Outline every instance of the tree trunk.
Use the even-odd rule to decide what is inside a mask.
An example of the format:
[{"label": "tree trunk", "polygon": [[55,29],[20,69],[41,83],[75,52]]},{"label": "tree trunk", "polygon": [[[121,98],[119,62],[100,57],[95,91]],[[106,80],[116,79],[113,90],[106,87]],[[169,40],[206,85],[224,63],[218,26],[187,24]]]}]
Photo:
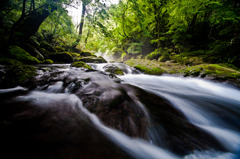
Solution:
[{"label": "tree trunk", "polygon": [[76,41],[73,45],[72,48],[75,48],[78,44],[80,42],[83,30],[84,21],[86,9],[86,4],[84,1],[82,4],[82,8],[81,21],[79,27],[79,35]]},{"label": "tree trunk", "polygon": [[84,19],[86,10],[86,6],[84,2],[82,5],[82,12],[80,25],[79,30],[79,36],[83,35],[82,34],[84,21]]},{"label": "tree trunk", "polygon": [[[34,35],[38,30],[40,26],[44,21],[53,11],[57,9],[57,7],[52,5],[47,5],[43,8],[39,10],[35,10],[31,12],[27,15],[24,13],[23,14],[18,21],[13,24],[12,28],[8,37],[6,41],[7,42],[6,47],[7,47],[13,43],[19,42],[23,42],[29,39],[29,37]],[[23,12],[25,12],[24,8],[23,11]]]}]

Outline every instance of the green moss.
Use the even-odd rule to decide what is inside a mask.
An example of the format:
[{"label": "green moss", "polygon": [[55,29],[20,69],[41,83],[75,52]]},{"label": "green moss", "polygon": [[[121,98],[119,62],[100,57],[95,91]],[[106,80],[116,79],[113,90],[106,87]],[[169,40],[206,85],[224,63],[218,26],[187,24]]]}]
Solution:
[{"label": "green moss", "polygon": [[124,73],[121,69],[118,68],[115,70],[115,74],[120,75],[124,75]]},{"label": "green moss", "polygon": [[82,49],[81,56],[87,57],[88,56],[98,57],[96,55],[90,52],[86,51],[83,51]]},{"label": "green moss", "polygon": [[151,68],[141,65],[137,65],[133,67],[139,70],[144,73],[154,75],[160,75],[164,73],[165,71],[162,69],[158,67],[155,67]]},{"label": "green moss", "polygon": [[158,61],[162,62],[166,62],[166,61],[170,60],[169,54],[168,53],[164,53],[163,55],[158,58]]},{"label": "green moss", "polygon": [[173,60],[181,64],[186,65],[190,65],[190,66],[202,64],[203,62],[203,58],[200,56],[193,56],[187,55],[189,54],[191,53],[189,53],[187,54],[183,54],[174,55],[172,58]]},{"label": "green moss", "polygon": [[77,62],[75,62],[70,65],[73,67],[81,67],[89,69],[92,69],[89,65],[81,61]]},{"label": "green moss", "polygon": [[44,64],[53,64],[54,63],[51,59],[47,59],[42,62]]},{"label": "green moss", "polygon": [[23,49],[17,46],[10,46],[9,51],[11,59],[12,58],[27,64],[36,64],[40,63],[38,59],[32,56],[27,52]]},{"label": "green moss", "polygon": [[55,48],[56,52],[64,52],[66,50],[64,48],[60,46],[56,46]]},{"label": "green moss", "polygon": [[40,43],[40,47],[44,48],[45,49],[50,52],[55,52],[55,50],[48,42],[44,41]]},{"label": "green moss", "polygon": [[8,67],[5,79],[4,79],[8,86],[9,85],[11,86],[16,85],[20,85],[24,82],[32,78],[37,75],[37,71],[36,67],[27,65],[15,64],[13,65],[12,65]]},{"label": "green moss", "polygon": [[0,55],[0,64],[7,65],[19,64],[23,64],[19,61],[14,59],[9,58],[5,56]]},{"label": "green moss", "polygon": [[202,64],[200,65],[194,66],[186,68],[183,72],[185,76],[203,77],[208,76],[214,77],[222,79],[236,79],[240,78],[240,72],[227,67],[224,67],[218,64]]},{"label": "green moss", "polygon": [[156,59],[157,60],[161,55],[160,51],[159,53],[158,50],[155,50],[155,51],[149,54],[145,57],[145,59],[152,60]]}]

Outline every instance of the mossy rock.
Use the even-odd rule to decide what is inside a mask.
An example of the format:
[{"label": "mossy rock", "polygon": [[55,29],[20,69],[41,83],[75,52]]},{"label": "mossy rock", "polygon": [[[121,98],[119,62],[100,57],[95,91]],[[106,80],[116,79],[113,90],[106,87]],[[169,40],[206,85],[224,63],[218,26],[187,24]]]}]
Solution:
[{"label": "mossy rock", "polygon": [[163,55],[159,57],[158,61],[162,62],[166,62],[166,61],[170,60],[170,57],[168,53],[164,53]]},{"label": "mossy rock", "polygon": [[56,46],[54,49],[57,51],[55,52],[64,52],[66,50],[64,48],[60,46]]},{"label": "mossy rock", "polygon": [[158,59],[161,55],[161,53],[156,50],[155,51],[149,54],[145,57],[145,59],[152,60],[156,59],[157,61]]},{"label": "mossy rock", "polygon": [[8,66],[3,83],[5,86],[6,87],[10,87],[14,86],[21,85],[31,79],[35,76],[37,75],[37,71],[36,67],[28,65],[16,64]]},{"label": "mossy rock", "polygon": [[98,57],[96,55],[90,52],[86,51],[82,51],[81,54],[81,56],[87,57],[89,56]]},{"label": "mossy rock", "polygon": [[54,62],[61,63],[72,63],[73,62],[73,58],[72,55],[66,52],[62,53],[58,53],[49,55],[49,59],[53,60]]},{"label": "mossy rock", "polygon": [[10,46],[9,51],[11,59],[12,58],[27,64],[36,64],[40,63],[38,59],[32,56],[27,52],[23,49],[17,46]]},{"label": "mossy rock", "polygon": [[115,65],[110,64],[103,67],[103,68],[105,72],[107,72],[118,75],[124,75],[124,73],[120,68]]},{"label": "mossy rock", "polygon": [[84,57],[78,61],[81,61],[87,63],[107,63],[107,61],[103,58],[101,56],[96,58],[97,57],[93,57],[89,56],[90,57]]},{"label": "mossy rock", "polygon": [[44,57],[36,48],[29,44],[23,44],[20,46],[32,56],[36,57],[37,59],[42,61],[43,59],[44,61]]},{"label": "mossy rock", "polygon": [[202,64],[200,65],[188,67],[182,71],[184,74],[184,76],[202,77],[203,77],[207,76],[216,78],[221,79],[227,80],[230,79],[239,79],[240,77],[240,72],[236,70],[222,66],[218,64]]},{"label": "mossy rock", "polygon": [[50,52],[55,52],[55,50],[50,44],[45,41],[44,41],[40,43],[40,47],[41,47],[49,51]]},{"label": "mossy rock", "polygon": [[51,59],[47,59],[42,62],[44,64],[53,64],[54,63]]},{"label": "mossy rock", "polygon": [[137,65],[133,67],[140,71],[146,74],[155,75],[162,75],[165,71],[159,67],[148,68],[148,67],[141,65]]},{"label": "mossy rock", "polygon": [[18,65],[22,64],[20,61],[6,57],[7,56],[0,55],[0,64],[7,65],[9,65],[20,64]]},{"label": "mossy rock", "polygon": [[31,36],[28,41],[28,43],[29,43],[34,46],[39,47],[40,45],[40,43],[38,41],[36,36]]},{"label": "mossy rock", "polygon": [[73,67],[77,67],[77,68],[81,67],[89,69],[92,69],[89,65],[81,61],[77,62],[75,62],[70,65]]}]

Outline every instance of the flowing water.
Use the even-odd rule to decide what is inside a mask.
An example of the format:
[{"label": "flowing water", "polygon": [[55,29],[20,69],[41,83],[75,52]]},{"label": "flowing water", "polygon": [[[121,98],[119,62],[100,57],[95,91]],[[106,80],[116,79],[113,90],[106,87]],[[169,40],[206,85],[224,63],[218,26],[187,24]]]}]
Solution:
[{"label": "flowing water", "polygon": [[[102,81],[100,85],[111,85],[107,77],[97,77],[94,72],[78,73],[83,70],[71,68],[69,65],[57,65],[54,67],[60,67],[58,71],[74,76],[79,82],[72,83],[59,80],[52,84],[39,86],[32,90],[26,95],[21,95],[13,98],[12,101],[19,103],[23,102],[35,106],[53,109],[59,104],[71,106],[72,116],[76,115],[80,117],[75,120],[83,120],[90,125],[91,131],[95,131],[102,135],[104,140],[110,141],[111,144],[117,145],[121,151],[123,151],[130,155],[130,158],[143,159],[233,159],[238,159],[240,150],[240,90],[230,85],[210,81],[196,78],[184,78],[165,75],[161,76],[155,76],[142,74],[135,70],[123,64],[110,64],[118,66],[126,74],[117,77],[121,79],[121,84],[128,86],[134,86],[154,95],[154,97],[164,99],[185,118],[189,125],[213,137],[216,142],[220,144],[220,149],[217,148],[205,149],[200,148],[189,151],[183,155],[178,154],[170,149],[165,144],[169,141],[160,136],[164,134],[164,136],[171,135],[165,132],[165,134],[156,125],[152,129],[149,125],[148,136],[150,137],[146,140],[134,137],[130,137],[123,133],[102,123],[97,116],[84,107],[82,100],[78,98],[77,93],[71,93],[78,83],[86,84],[86,86],[81,86],[86,93],[91,82],[88,84],[88,78],[84,78],[86,73],[97,81]],[[135,104],[140,107],[145,113],[150,123],[154,123],[154,118],[151,118],[152,114],[147,109],[141,100],[135,100]],[[21,87],[9,89],[0,89],[0,95],[9,94],[20,91],[24,92],[28,89]],[[104,71],[104,67],[108,64],[90,64],[92,68],[100,71]],[[50,119],[54,121],[58,118],[63,118],[62,114],[58,115],[58,110],[55,115]],[[58,107],[58,109],[65,111],[64,107]],[[191,136],[192,140],[197,140],[197,137]],[[187,139],[179,137],[178,140],[186,140]],[[92,90],[88,92],[95,94]],[[67,87],[66,83],[70,83]],[[171,120],[170,115],[168,120]],[[113,83],[111,87],[115,86]],[[180,141],[177,143],[183,143]]]}]

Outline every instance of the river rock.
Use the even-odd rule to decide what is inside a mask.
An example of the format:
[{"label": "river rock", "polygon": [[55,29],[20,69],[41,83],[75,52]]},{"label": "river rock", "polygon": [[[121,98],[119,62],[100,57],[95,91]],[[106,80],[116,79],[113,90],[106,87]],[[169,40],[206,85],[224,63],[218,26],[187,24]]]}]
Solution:
[{"label": "river rock", "polygon": [[119,159],[125,158],[128,159],[133,158],[115,143],[108,138],[96,124],[96,120],[82,105],[81,101],[74,95],[61,94],[38,92],[34,91],[30,92],[20,87],[7,90],[1,90],[0,95],[0,103],[1,107],[0,116],[0,128],[1,130],[0,141],[2,155],[8,158],[43,159],[80,159],[78,158],[91,159],[95,158],[104,159],[110,159],[114,158]]},{"label": "river rock", "polygon": [[107,62],[104,58],[100,56],[101,57],[88,56],[86,57],[84,57],[78,61],[81,61],[87,63],[107,63]]},{"label": "river rock", "polygon": [[118,66],[109,64],[109,65],[104,66],[103,68],[105,72],[108,72],[114,74],[120,75],[124,75],[124,73]]},{"label": "river rock", "polygon": [[61,63],[72,63],[73,62],[73,58],[70,54],[66,53],[58,53],[54,54],[51,54],[49,55],[49,59],[53,60],[54,62]]}]

